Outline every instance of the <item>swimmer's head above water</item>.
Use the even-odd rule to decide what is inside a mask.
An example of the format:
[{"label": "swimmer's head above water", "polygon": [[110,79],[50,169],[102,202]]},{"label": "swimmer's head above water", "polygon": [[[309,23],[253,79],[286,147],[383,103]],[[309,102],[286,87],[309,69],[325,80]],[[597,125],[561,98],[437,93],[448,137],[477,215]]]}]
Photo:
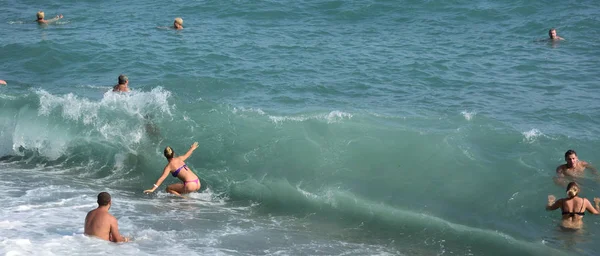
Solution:
[{"label": "swimmer's head above water", "polygon": [[111,202],[111,197],[109,193],[107,192],[102,192],[98,194],[98,197],[97,202],[99,206],[106,206],[110,204]]},{"label": "swimmer's head above water", "polygon": [[183,22],[182,18],[178,17],[174,20],[173,28],[179,30],[179,29],[183,29]]},{"label": "swimmer's head above water", "polygon": [[560,40],[564,40],[565,39],[557,35],[557,30],[555,28],[551,28],[551,30],[550,28],[548,32],[549,38],[549,40],[556,41]]},{"label": "swimmer's head above water", "polygon": [[577,153],[573,150],[572,151],[571,149],[566,152],[565,153],[565,161],[566,161],[568,166],[571,167],[575,166],[579,160],[578,159]]},{"label": "swimmer's head above water", "polygon": [[549,33],[548,31],[549,37],[551,39],[556,39],[557,37],[557,33],[555,28],[553,28],[549,29]]},{"label": "swimmer's head above water", "polygon": [[62,14],[56,16],[56,17],[49,20],[45,20],[45,15],[43,11],[38,11],[36,14],[37,19],[36,21],[40,24],[46,24],[51,23],[63,18]]},{"label": "swimmer's head above water", "polygon": [[118,78],[118,84],[127,84],[128,82],[128,77],[125,75],[121,74]]},{"label": "swimmer's head above water", "polygon": [[577,183],[575,182],[570,182],[567,186],[566,191],[569,198],[573,198],[573,197],[577,196],[580,190],[580,189]]},{"label": "swimmer's head above water", "polygon": [[164,151],[164,155],[168,160],[173,158],[174,156],[174,152],[170,146],[167,146]]}]

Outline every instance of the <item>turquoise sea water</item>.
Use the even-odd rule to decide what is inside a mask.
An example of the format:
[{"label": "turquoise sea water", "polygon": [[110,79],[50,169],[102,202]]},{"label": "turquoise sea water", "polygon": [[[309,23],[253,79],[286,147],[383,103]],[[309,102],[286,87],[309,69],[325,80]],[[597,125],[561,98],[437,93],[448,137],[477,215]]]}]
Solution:
[{"label": "turquoise sea water", "polygon": [[[547,195],[564,196],[564,188],[553,184],[554,171],[567,149],[575,149],[581,159],[599,166],[600,70],[600,9],[594,1],[269,1],[127,1],[0,1],[0,78],[9,83],[0,87],[0,194],[0,252],[9,255],[172,255],[597,255],[600,221],[597,216],[586,215],[583,234],[567,234],[557,228],[561,213],[544,211]],[[168,145],[181,154],[196,140],[201,144],[187,163],[200,177],[203,188],[188,200],[180,200],[162,192],[147,196],[141,192],[153,185],[166,163],[161,151]],[[112,212],[119,220],[121,232],[134,238],[136,242],[115,246],[83,236],[83,221],[101,190],[113,194]],[[590,175],[580,180],[585,198],[600,196],[599,183]],[[129,76],[131,94],[109,92],[120,73]],[[39,9],[49,18],[62,13],[65,19],[44,27],[33,22]],[[552,26],[567,40],[554,44],[543,40]],[[176,16],[184,19],[183,31],[168,30]],[[179,182],[170,176],[164,184]]]}]

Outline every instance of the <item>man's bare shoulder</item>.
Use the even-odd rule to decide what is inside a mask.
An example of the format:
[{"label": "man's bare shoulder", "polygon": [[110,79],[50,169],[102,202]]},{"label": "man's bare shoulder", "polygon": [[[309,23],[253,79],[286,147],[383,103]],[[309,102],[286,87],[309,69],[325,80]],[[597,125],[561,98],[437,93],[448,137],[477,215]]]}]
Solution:
[{"label": "man's bare shoulder", "polygon": [[118,85],[117,84],[114,88],[113,86],[113,92],[128,92],[131,90],[127,87],[122,87]]},{"label": "man's bare shoulder", "polygon": [[112,215],[106,211],[100,211],[99,209],[95,209],[87,213],[86,219],[91,217],[92,218],[97,219],[110,220],[108,221],[116,220],[116,218]]},{"label": "man's bare shoulder", "polygon": [[98,210],[99,209],[96,209],[89,211],[86,216],[86,218],[90,216],[95,214]]},{"label": "man's bare shoulder", "polygon": [[104,211],[97,214],[100,216],[102,216],[100,217],[113,221],[111,220],[116,220],[116,218],[111,214],[108,212]]}]

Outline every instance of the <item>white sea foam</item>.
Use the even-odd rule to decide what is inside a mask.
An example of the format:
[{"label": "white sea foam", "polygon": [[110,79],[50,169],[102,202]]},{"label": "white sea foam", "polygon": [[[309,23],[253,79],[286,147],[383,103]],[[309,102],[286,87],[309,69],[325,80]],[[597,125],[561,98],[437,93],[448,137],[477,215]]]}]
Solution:
[{"label": "white sea foam", "polygon": [[525,138],[524,139],[525,142],[530,143],[534,142],[539,138],[545,135],[540,131],[536,129],[532,129],[528,131],[522,133]]},{"label": "white sea foam", "polygon": [[6,220],[4,221],[0,221],[0,229],[14,229],[22,227],[26,224],[20,221],[10,221]]},{"label": "white sea foam", "polygon": [[467,157],[472,160],[476,160],[472,153],[467,149],[462,149],[463,154]]},{"label": "white sea foam", "polygon": [[307,117],[301,116],[297,117],[279,116],[269,116],[269,119],[273,122],[277,124],[282,123],[286,121],[291,121],[300,122],[310,119]]},{"label": "white sea foam", "polygon": [[328,123],[331,123],[343,120],[344,119],[348,119],[352,118],[352,114],[340,111],[331,111],[326,117]]},{"label": "white sea foam", "polygon": [[115,108],[120,111],[124,110],[133,115],[137,114],[138,115],[143,114],[143,109],[150,107],[154,110],[158,110],[169,115],[172,107],[168,105],[168,100],[171,96],[171,92],[165,90],[161,87],[155,87],[150,92],[134,91],[126,94],[120,93],[114,93],[110,91],[106,92],[99,104],[104,107]]},{"label": "white sea foam", "polygon": [[11,149],[13,154],[22,154],[20,149],[23,147],[29,149],[36,149],[42,154],[52,159],[58,158],[64,151],[69,139],[65,132],[57,129],[49,129],[49,124],[42,122],[34,116],[26,112],[22,112],[19,116],[19,120],[14,120],[11,137],[8,145],[12,145]]},{"label": "white sea foam", "polygon": [[109,91],[105,93],[101,101],[94,101],[84,98],[79,97],[71,93],[64,95],[54,95],[41,89],[36,91],[40,99],[39,115],[48,115],[53,111],[61,111],[63,117],[70,120],[82,122],[84,124],[94,124],[102,120],[99,114],[100,109],[109,112],[108,116],[110,116],[110,112],[126,113],[132,116],[144,116],[146,112],[142,111],[146,109],[153,110],[158,110],[171,116],[168,100],[171,94],[169,91],[164,90],[160,87],[156,87],[149,92],[133,91],[127,94],[115,93]]},{"label": "white sea foam", "polygon": [[471,119],[478,113],[474,112],[470,112],[465,110],[466,111],[462,111],[461,113],[467,121],[473,120]]},{"label": "white sea foam", "polygon": [[308,198],[313,199],[319,199],[319,196],[315,194],[309,192],[302,189],[298,186],[295,188],[303,195]]},{"label": "white sea foam", "polygon": [[401,116],[393,115],[383,114],[372,112],[370,112],[368,113],[376,117],[387,119],[401,119],[405,120],[408,118],[405,116]]},{"label": "white sea foam", "polygon": [[199,193],[192,193],[188,194],[188,197],[192,199],[197,199],[203,201],[201,204],[210,205],[225,205],[225,202],[226,198],[220,198],[209,188],[208,188],[203,191]]},{"label": "white sea foam", "polygon": [[18,239],[14,240],[15,242],[15,244],[23,246],[26,245],[31,245],[31,241],[28,239]]},{"label": "white sea foam", "polygon": [[241,112],[245,112],[256,113],[261,115],[265,115],[265,113],[262,109],[258,108],[252,108],[238,107],[234,107],[232,111],[232,113],[237,114],[235,113]]},{"label": "white sea foam", "polygon": [[513,193],[511,197],[510,197],[508,201],[510,202],[511,201],[515,199],[519,193],[520,192],[517,192]]},{"label": "white sea foam", "polygon": [[111,90],[112,90],[112,87],[108,86],[103,86],[97,85],[88,84],[84,85],[78,85],[74,87],[80,88],[84,88],[97,89],[101,89],[106,91]]},{"label": "white sea foam", "polygon": [[0,99],[13,100],[17,99],[17,97],[9,95],[1,94],[0,95]]},{"label": "white sea foam", "polygon": [[[63,95],[55,95],[41,89],[35,91],[39,98],[40,102],[37,115],[25,108],[20,111],[17,117],[8,128],[14,130],[8,133],[12,137],[4,137],[2,144],[12,146],[6,154],[21,154],[21,148],[36,150],[42,155],[54,160],[63,155],[73,140],[81,139],[76,136],[99,136],[108,141],[118,141],[125,149],[137,144],[146,136],[146,116],[150,113],[154,114],[158,113],[171,116],[171,108],[168,104],[169,92],[159,87],[149,92],[134,92],[126,94],[107,92],[99,102],[75,95],[71,93]],[[68,128],[73,127],[70,123],[78,123],[87,127],[84,133],[74,134]],[[57,114],[66,119],[59,122],[46,117]],[[130,118],[114,118],[128,116]]]},{"label": "white sea foam", "polygon": [[298,122],[302,122],[308,120],[325,120],[329,123],[334,123],[339,122],[345,119],[350,119],[354,116],[352,114],[336,110],[325,114],[306,115],[294,116],[269,116],[270,120],[275,123],[278,124],[289,121]]}]

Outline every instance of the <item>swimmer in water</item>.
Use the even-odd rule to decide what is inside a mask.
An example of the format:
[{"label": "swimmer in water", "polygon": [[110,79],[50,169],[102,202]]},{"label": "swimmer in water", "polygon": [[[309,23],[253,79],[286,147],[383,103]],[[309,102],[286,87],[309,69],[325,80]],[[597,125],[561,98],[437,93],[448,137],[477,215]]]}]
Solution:
[{"label": "swimmer in water", "polygon": [[595,205],[593,207],[588,199],[579,197],[580,187],[576,182],[570,182],[568,185],[566,190],[567,194],[567,198],[562,198],[557,201],[554,195],[549,195],[546,210],[551,211],[561,208],[562,214],[561,228],[565,230],[580,230],[583,226],[583,218],[586,210],[590,213],[597,215],[600,214],[600,198],[594,198]]},{"label": "swimmer in water", "polygon": [[551,28],[548,33],[549,35],[549,40],[554,41],[556,41],[565,40],[565,39],[557,35],[557,32],[555,28]]},{"label": "swimmer in water", "polygon": [[120,242],[127,242],[131,239],[123,236],[119,233],[118,222],[116,218],[108,212],[111,207],[111,197],[109,193],[105,192],[102,192],[98,194],[97,204],[98,202],[98,207],[88,213],[85,219],[84,232],[85,235],[92,236],[105,240],[117,243]]},{"label": "swimmer in water", "polygon": [[36,14],[37,18],[36,22],[39,24],[48,24],[53,22],[58,21],[58,20],[63,18],[63,16],[62,14],[58,15],[55,17],[51,19],[47,20],[44,19],[45,15],[43,11],[40,11]]},{"label": "swimmer in water", "polygon": [[179,30],[183,29],[183,22],[182,18],[178,17],[176,18],[175,18],[173,26],[174,29]]},{"label": "swimmer in water", "polygon": [[200,190],[201,185],[199,179],[185,163],[184,161],[191,156],[194,150],[198,147],[198,143],[194,142],[186,153],[181,156],[176,156],[172,148],[167,146],[164,151],[164,155],[168,162],[163,171],[161,177],[157,180],[152,189],[145,190],[144,193],[153,193],[162,183],[167,177],[171,173],[173,177],[179,178],[182,182],[169,185],[166,189],[166,192],[182,197],[182,195]]},{"label": "swimmer in water", "polygon": [[579,160],[577,154],[574,150],[567,150],[564,155],[566,163],[561,165],[556,168],[556,175],[554,178],[555,183],[558,185],[563,186],[570,180],[572,181],[573,178],[580,178],[584,177],[586,169],[589,169],[594,175],[598,177],[598,173],[596,169],[588,163],[584,161]]},{"label": "swimmer in water", "polygon": [[118,77],[118,84],[113,87],[113,92],[129,92],[130,90],[128,87],[128,77],[122,74]]}]

